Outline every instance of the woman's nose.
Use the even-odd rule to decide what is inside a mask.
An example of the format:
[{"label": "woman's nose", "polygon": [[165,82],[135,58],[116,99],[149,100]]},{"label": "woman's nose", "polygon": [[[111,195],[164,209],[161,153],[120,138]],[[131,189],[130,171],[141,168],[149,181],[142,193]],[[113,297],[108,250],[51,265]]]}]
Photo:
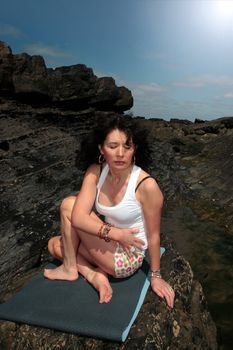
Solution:
[{"label": "woman's nose", "polygon": [[117,154],[119,156],[123,156],[123,151],[124,151],[122,146],[119,146]]}]

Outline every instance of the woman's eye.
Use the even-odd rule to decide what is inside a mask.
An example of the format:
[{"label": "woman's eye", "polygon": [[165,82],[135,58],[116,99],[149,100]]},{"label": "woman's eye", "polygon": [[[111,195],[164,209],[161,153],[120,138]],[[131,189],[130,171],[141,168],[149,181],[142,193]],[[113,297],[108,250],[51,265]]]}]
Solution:
[{"label": "woman's eye", "polygon": [[[111,149],[115,149],[119,147],[119,145],[111,144],[110,144],[107,146]],[[128,149],[127,150],[132,148],[132,145],[125,145],[127,144],[123,145],[124,149]]]}]

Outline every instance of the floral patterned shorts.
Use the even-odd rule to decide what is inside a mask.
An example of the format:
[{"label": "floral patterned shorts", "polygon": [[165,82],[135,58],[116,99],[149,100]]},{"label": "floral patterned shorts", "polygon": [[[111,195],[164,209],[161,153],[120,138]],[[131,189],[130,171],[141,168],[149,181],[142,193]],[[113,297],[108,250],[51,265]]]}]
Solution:
[{"label": "floral patterned shorts", "polygon": [[116,249],[114,257],[115,259],[115,277],[118,278],[122,278],[127,277],[131,275],[137,270],[139,269],[143,262],[143,260],[145,256],[143,252],[136,248],[131,250],[132,251],[128,252],[125,250],[123,248],[119,243]]}]

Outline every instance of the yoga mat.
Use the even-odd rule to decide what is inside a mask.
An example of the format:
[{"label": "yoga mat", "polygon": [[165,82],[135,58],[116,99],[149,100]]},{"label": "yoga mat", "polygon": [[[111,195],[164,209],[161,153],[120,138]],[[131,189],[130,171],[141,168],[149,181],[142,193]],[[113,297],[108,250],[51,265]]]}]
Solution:
[{"label": "yoga mat", "polygon": [[[41,272],[31,280],[27,286],[26,286],[8,301],[0,305],[0,319],[7,320],[55,329],[66,332],[92,337],[102,338],[117,341],[125,341],[132,325],[138,314],[143,302],[150,283],[148,275],[149,269],[148,259],[144,259],[143,265],[135,274],[128,278],[120,279],[110,278],[110,282],[113,289],[113,299],[107,304],[99,304],[99,298],[98,294],[86,280],[81,277],[76,281],[72,282],[64,281],[51,281],[43,277],[43,272]],[[56,267],[56,264],[49,264],[51,268]],[[161,247],[161,255],[166,250]]]}]

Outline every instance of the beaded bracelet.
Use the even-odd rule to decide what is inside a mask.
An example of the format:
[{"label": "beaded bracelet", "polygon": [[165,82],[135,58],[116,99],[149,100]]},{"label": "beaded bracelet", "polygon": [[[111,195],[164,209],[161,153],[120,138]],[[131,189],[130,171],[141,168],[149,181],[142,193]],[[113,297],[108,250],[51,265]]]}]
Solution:
[{"label": "beaded bracelet", "polygon": [[161,270],[156,270],[154,271],[150,271],[150,277],[153,278],[160,278],[161,280],[162,277],[160,271]]},{"label": "beaded bracelet", "polygon": [[112,226],[112,225],[108,223],[104,223],[100,228],[98,232],[99,237],[100,239],[104,239],[106,242],[110,242],[111,239],[108,236],[110,230]]},{"label": "beaded bracelet", "polygon": [[105,224],[102,224],[99,230],[98,231],[98,235],[100,239],[102,236],[102,230]]}]

